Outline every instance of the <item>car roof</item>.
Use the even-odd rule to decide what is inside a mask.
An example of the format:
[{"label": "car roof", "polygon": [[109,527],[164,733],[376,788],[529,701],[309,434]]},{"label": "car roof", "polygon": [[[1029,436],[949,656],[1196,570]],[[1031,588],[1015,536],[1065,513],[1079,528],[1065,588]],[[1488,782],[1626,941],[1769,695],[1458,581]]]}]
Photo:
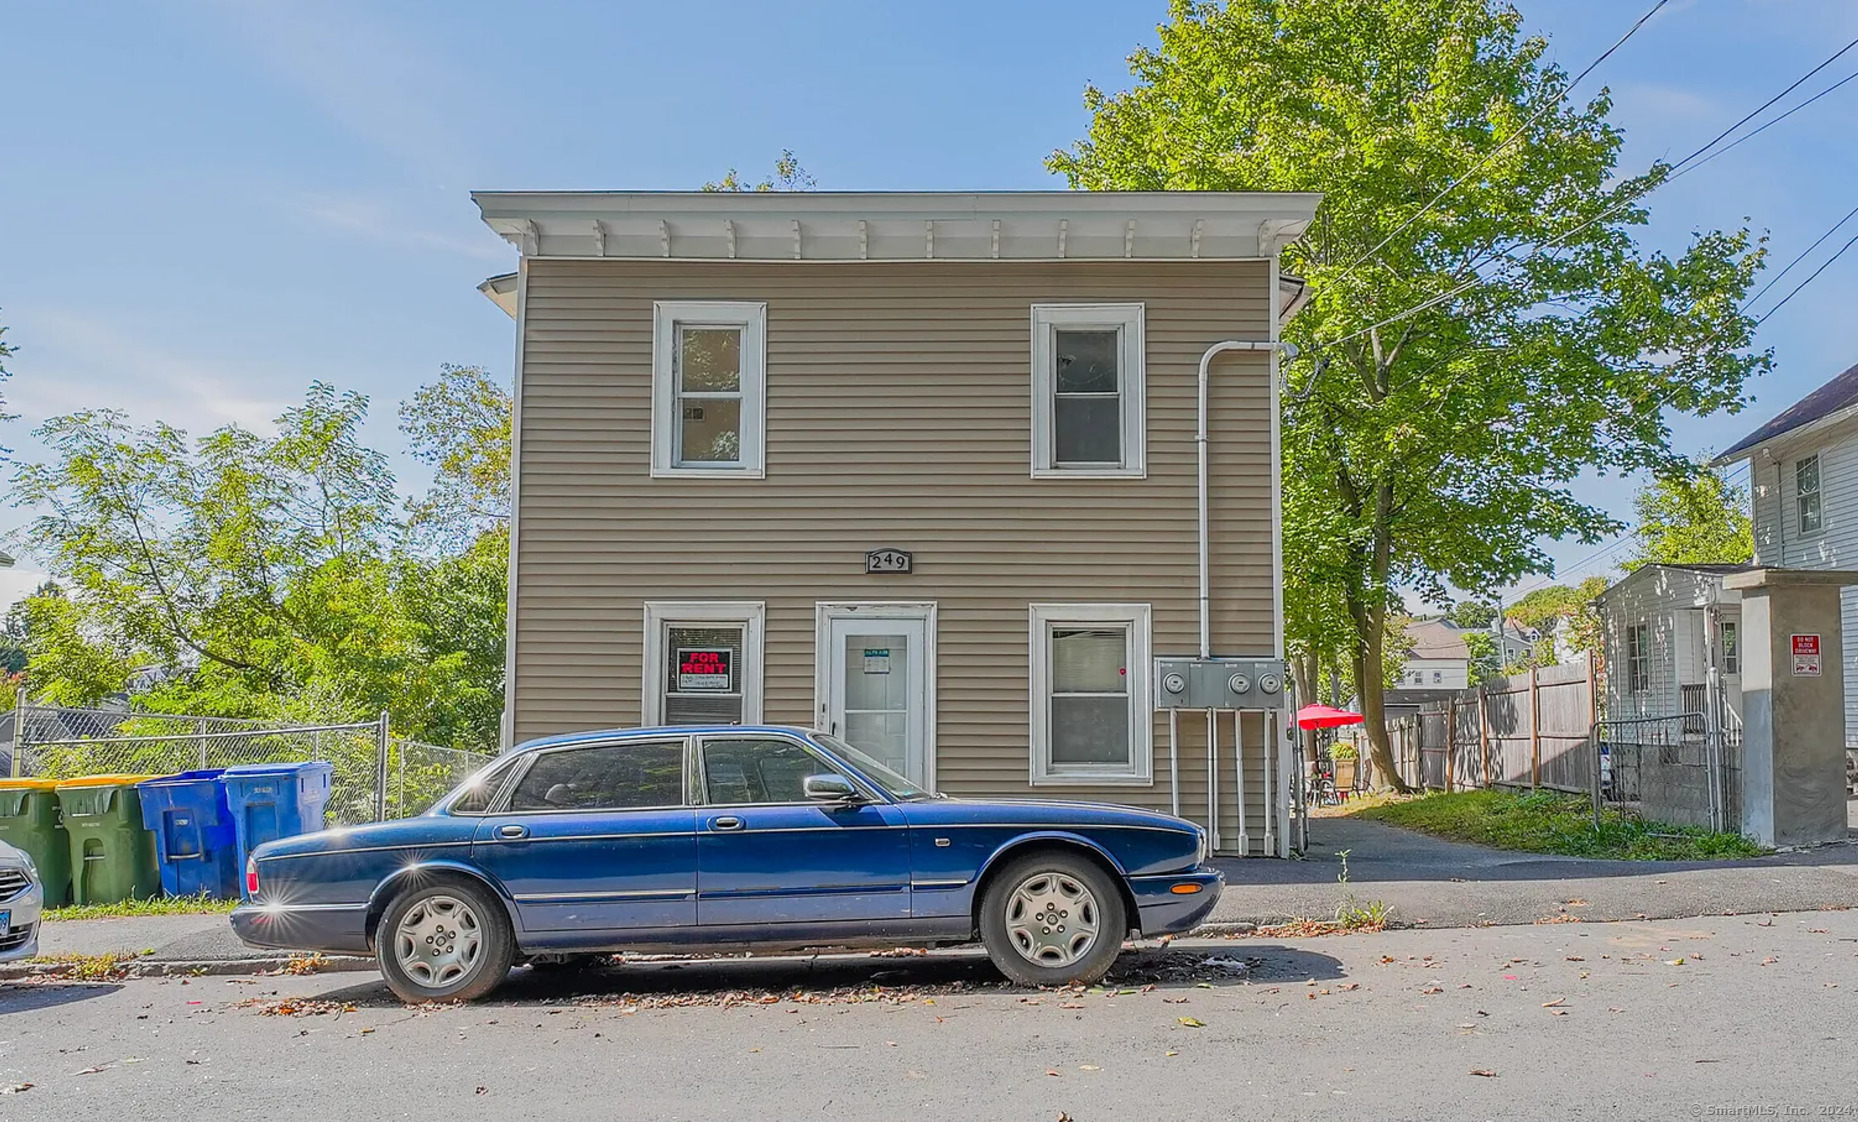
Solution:
[{"label": "car roof", "polygon": [[509,754],[521,753],[586,742],[624,739],[713,734],[775,734],[805,737],[815,735],[817,730],[798,726],[722,724],[706,725],[685,725],[642,728],[617,728],[581,731],[553,735],[529,740],[513,747]]}]

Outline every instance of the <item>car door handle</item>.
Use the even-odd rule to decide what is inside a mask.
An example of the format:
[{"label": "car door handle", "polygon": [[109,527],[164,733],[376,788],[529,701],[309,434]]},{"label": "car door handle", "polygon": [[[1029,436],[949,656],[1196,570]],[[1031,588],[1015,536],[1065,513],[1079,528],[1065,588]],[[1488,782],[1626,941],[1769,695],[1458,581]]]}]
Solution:
[{"label": "car door handle", "polygon": [[710,826],[713,831],[741,831],[745,824],[741,818],[734,816],[722,816],[711,820]]},{"label": "car door handle", "polygon": [[502,838],[509,839],[519,839],[526,838],[529,834],[528,827],[516,824],[505,824],[497,828],[497,835]]}]

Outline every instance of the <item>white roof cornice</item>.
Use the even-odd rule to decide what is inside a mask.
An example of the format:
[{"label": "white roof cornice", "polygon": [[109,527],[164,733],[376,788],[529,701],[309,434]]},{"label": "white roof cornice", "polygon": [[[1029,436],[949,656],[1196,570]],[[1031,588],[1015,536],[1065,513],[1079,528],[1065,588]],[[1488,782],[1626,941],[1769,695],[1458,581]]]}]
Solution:
[{"label": "white roof cornice", "polygon": [[1273,257],[1305,231],[1321,198],[1317,193],[1040,191],[1036,192],[473,192],[485,223],[529,257],[775,261],[1106,260],[1260,259]]}]

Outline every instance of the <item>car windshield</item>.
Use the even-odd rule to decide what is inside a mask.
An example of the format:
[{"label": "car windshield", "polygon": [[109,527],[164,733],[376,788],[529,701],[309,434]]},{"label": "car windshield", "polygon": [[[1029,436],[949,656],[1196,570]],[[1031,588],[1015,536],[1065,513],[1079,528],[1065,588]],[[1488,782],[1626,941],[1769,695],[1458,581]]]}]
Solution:
[{"label": "car windshield", "polygon": [[934,794],[914,784],[904,776],[855,747],[836,737],[822,733],[813,733],[814,738],[819,744],[845,759],[893,798],[900,801],[910,801],[934,798]]}]

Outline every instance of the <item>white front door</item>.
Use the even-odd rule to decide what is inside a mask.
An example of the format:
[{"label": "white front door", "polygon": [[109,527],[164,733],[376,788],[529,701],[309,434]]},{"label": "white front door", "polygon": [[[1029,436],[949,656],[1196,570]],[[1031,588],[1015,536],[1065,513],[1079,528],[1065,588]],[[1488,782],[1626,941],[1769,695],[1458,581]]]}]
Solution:
[{"label": "white front door", "polygon": [[933,785],[931,686],[933,679],[933,606],[821,605],[818,660],[821,727],[927,788]]}]

